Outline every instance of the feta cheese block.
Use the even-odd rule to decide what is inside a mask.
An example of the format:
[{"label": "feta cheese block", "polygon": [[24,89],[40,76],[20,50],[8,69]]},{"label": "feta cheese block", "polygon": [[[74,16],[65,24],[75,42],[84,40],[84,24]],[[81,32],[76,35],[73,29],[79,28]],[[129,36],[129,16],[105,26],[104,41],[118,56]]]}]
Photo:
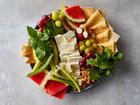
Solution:
[{"label": "feta cheese block", "polygon": [[76,56],[78,57],[68,57],[67,62],[78,62],[83,58],[80,56]]},{"label": "feta cheese block", "polygon": [[69,63],[70,62],[66,63],[66,68],[69,73],[74,74],[72,75],[76,78],[79,78],[80,76],[80,69],[79,62],[71,62]]},{"label": "feta cheese block", "polygon": [[74,31],[69,31],[63,35],[63,36],[65,42],[70,42],[75,36],[75,35]]},{"label": "feta cheese block", "polygon": [[60,61],[61,61],[59,65],[60,65],[60,67],[64,66],[68,72],[72,74],[74,77],[75,78],[79,78],[80,74],[80,72],[79,61],[83,58],[80,55],[78,48],[76,47],[77,45],[77,40],[75,34],[75,32],[73,31],[69,31],[63,35],[57,35],[55,38],[59,51],[59,53]]}]

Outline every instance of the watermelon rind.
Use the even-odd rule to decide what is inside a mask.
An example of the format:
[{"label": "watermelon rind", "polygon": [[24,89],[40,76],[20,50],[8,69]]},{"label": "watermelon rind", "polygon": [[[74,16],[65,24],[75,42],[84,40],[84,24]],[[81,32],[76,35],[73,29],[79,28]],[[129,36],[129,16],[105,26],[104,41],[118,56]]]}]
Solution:
[{"label": "watermelon rind", "polygon": [[85,18],[78,19],[74,18],[73,18],[70,16],[69,15],[66,11],[65,9],[64,13],[67,18],[73,22],[82,23],[80,22],[85,22]]},{"label": "watermelon rind", "polygon": [[74,29],[78,28],[80,25],[80,23],[79,26],[75,24],[77,24],[79,23],[74,23],[69,20],[67,20],[67,23]]}]

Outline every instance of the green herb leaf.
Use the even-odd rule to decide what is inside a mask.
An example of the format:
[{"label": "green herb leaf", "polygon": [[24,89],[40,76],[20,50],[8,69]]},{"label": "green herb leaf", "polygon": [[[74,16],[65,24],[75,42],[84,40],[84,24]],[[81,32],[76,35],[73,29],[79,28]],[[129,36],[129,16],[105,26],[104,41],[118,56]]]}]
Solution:
[{"label": "green herb leaf", "polygon": [[122,59],[124,54],[123,53],[119,53],[119,52],[115,54],[112,58],[117,61],[118,60]]},{"label": "green herb leaf", "polygon": [[105,62],[98,67],[103,70],[107,69],[111,69],[112,67],[112,65],[110,64],[111,63]]},{"label": "green herb leaf", "polygon": [[104,53],[106,54],[108,59],[111,57],[111,52],[108,48],[104,48]]},{"label": "green herb leaf", "polygon": [[103,48],[103,53],[101,54],[96,53],[95,56],[95,57],[96,58],[87,60],[87,64],[91,65],[92,67],[90,74],[91,81],[92,80],[96,80],[103,76],[104,75],[110,75],[111,70],[112,71],[114,63],[119,60],[122,59],[123,55],[123,53],[115,53],[115,54],[111,52],[112,51],[107,48]]},{"label": "green herb leaf", "polygon": [[101,77],[98,71],[95,71],[91,70],[90,73],[90,80],[97,80],[101,78]]},{"label": "green herb leaf", "polygon": [[29,26],[27,26],[27,30],[30,37],[35,38],[37,38],[37,31],[33,28]]},{"label": "green herb leaf", "polygon": [[37,57],[39,60],[40,61],[42,61],[44,58],[46,54],[46,52],[42,50],[38,47],[35,51],[35,53]]}]

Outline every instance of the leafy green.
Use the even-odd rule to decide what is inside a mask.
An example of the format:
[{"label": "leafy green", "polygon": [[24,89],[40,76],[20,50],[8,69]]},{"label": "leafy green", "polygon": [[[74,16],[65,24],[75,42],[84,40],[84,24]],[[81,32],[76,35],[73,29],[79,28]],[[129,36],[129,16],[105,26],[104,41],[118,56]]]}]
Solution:
[{"label": "leafy green", "polygon": [[32,76],[41,72],[46,69],[50,62],[53,56],[53,52],[48,58],[44,65],[40,68],[28,74],[27,76]]},{"label": "leafy green", "polygon": [[95,57],[96,58],[87,60],[87,64],[91,65],[92,67],[90,74],[90,79],[93,80],[97,80],[101,78],[101,77],[106,75],[110,75],[110,73],[112,70],[115,62],[121,59],[122,59],[123,55],[124,54],[119,52],[115,53],[112,53],[111,50],[110,50],[107,48],[103,48],[103,53],[101,54],[96,53],[95,56]]},{"label": "leafy green", "polygon": [[101,78],[101,77],[98,71],[97,70],[94,70],[90,71],[90,80],[97,80]]},{"label": "leafy green", "polygon": [[63,34],[64,32],[64,27],[56,27],[53,21],[50,21],[45,28],[44,33],[50,36],[51,37],[53,37],[58,34]]},{"label": "leafy green", "polygon": [[36,30],[31,27],[27,26],[27,29],[29,37],[29,42],[30,42],[32,46],[35,51],[35,53],[37,57],[40,61],[43,61],[47,54],[48,57],[51,53],[53,48],[52,47],[49,42],[49,36],[46,35],[46,37],[44,34],[40,33]]},{"label": "leafy green", "polygon": [[59,34],[64,33],[64,28],[62,27],[56,27],[53,21],[49,21],[45,28],[44,27],[44,31],[42,32],[40,32],[33,28],[29,26],[27,26],[27,29],[29,37],[29,42],[30,42],[32,46],[35,51],[35,53],[37,57],[41,62],[45,60],[47,56],[48,56],[52,53],[54,48],[52,47],[55,47],[53,43],[52,45],[52,41],[55,35]]},{"label": "leafy green", "polygon": [[51,75],[52,73],[51,78],[48,79],[50,79],[58,81],[69,85],[76,89],[80,92],[81,91],[79,85],[75,79],[70,75],[72,74],[69,74],[65,68],[57,68],[57,67],[53,65],[51,68],[53,71],[54,72],[50,71]]}]

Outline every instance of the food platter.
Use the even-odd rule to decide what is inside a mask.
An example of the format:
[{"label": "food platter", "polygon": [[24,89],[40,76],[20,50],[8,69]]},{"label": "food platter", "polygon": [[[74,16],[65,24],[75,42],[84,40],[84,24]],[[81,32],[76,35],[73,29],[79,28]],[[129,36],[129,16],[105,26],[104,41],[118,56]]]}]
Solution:
[{"label": "food platter", "polygon": [[63,100],[65,93],[74,94],[82,92],[88,90],[92,88],[97,84],[104,78],[112,73],[115,62],[120,60],[123,56],[123,53],[119,52],[117,48],[117,42],[120,37],[114,30],[105,17],[103,13],[99,10],[92,7],[80,7],[79,5],[69,6],[63,5],[60,10],[56,10],[52,11],[49,15],[43,15],[37,24],[35,28],[27,26],[28,37],[29,35],[28,42],[23,46],[22,51],[22,55],[27,58],[27,63],[31,65],[32,70],[26,76],[31,79],[41,87],[43,91],[53,96]]}]

